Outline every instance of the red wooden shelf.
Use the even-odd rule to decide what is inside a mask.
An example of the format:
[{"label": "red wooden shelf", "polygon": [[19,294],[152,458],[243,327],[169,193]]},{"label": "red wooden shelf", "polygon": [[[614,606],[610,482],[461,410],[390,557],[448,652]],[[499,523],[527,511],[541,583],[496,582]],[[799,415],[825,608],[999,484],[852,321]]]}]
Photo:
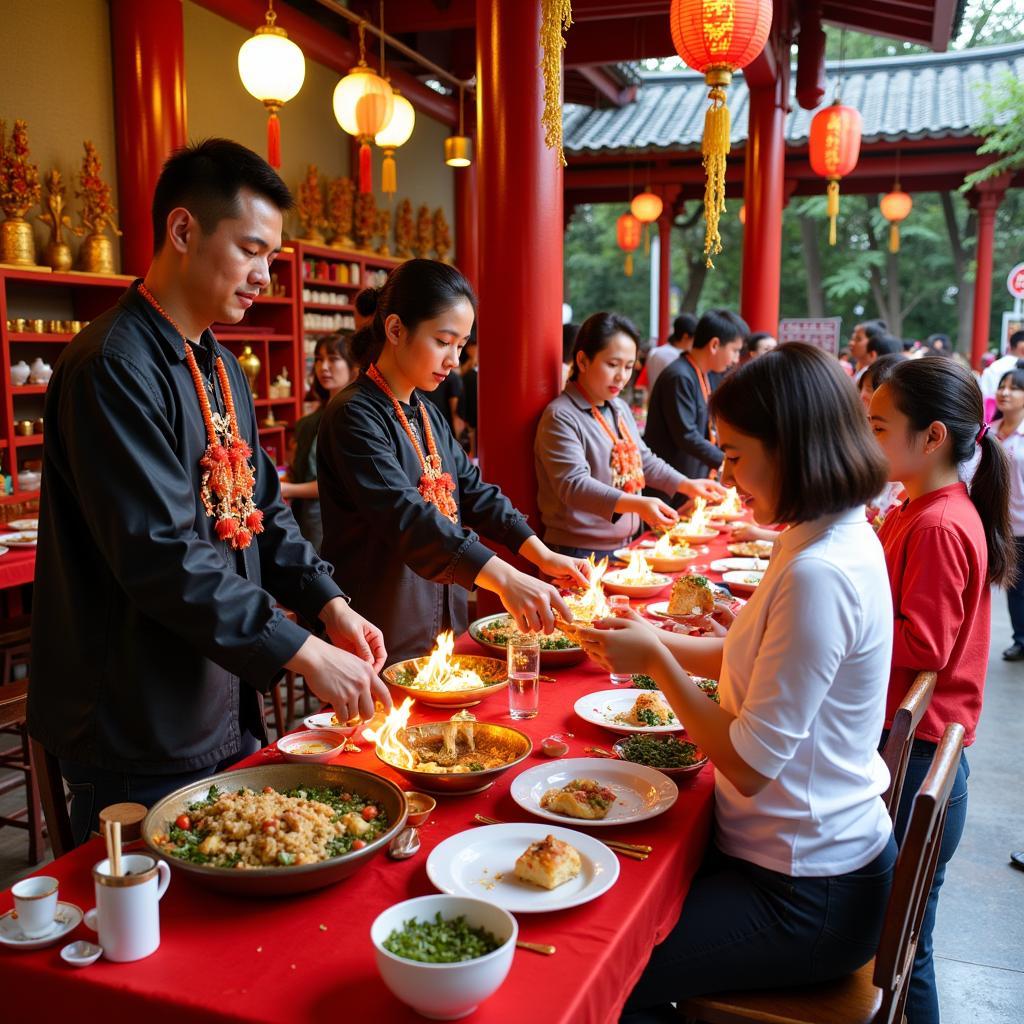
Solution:
[{"label": "red wooden shelf", "polygon": [[28,435],[17,435],[13,438],[15,447],[36,446],[41,446],[43,443],[43,433]]},{"label": "red wooden shelf", "polygon": [[303,285],[312,285],[332,287],[347,289],[361,289],[363,286],[361,282],[345,282],[323,278],[303,277]]},{"label": "red wooden shelf", "polygon": [[337,304],[325,303],[303,302],[303,310],[350,312],[354,310],[354,306],[350,304]]},{"label": "red wooden shelf", "polygon": [[47,385],[32,385],[14,386],[12,385],[10,390],[13,397],[45,394],[47,390]]},{"label": "red wooden shelf", "polygon": [[8,341],[12,344],[35,343],[67,343],[76,335],[69,333],[42,333],[20,332],[8,332]]}]

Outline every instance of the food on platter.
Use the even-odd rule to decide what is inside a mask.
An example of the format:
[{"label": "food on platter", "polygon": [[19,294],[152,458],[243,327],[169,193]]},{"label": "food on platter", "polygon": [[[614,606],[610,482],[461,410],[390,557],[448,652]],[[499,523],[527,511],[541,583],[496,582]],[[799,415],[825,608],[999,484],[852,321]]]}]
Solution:
[{"label": "food on platter", "polygon": [[574,779],[560,788],[548,790],[540,800],[540,806],[554,812],[582,819],[597,820],[604,819],[616,798],[614,792],[591,779]]},{"label": "food on platter", "polygon": [[707,578],[700,575],[680,576],[674,581],[668,607],[668,616],[705,616],[711,614],[714,608],[714,594]]},{"label": "food on platter", "polygon": [[630,553],[629,564],[624,568],[608,572],[604,576],[604,580],[609,583],[628,586],[646,586],[664,584],[668,582],[666,577],[653,571],[643,552],[639,550],[634,550]]},{"label": "food on platter", "polygon": [[631,735],[616,742],[614,748],[622,759],[659,769],[678,769],[689,767],[707,758],[695,744],[672,736],[662,737],[639,735]]},{"label": "food on platter", "polygon": [[305,755],[325,753],[333,748],[331,744],[321,740],[315,740],[295,744],[290,748],[290,752],[296,754]]},{"label": "food on platter", "polygon": [[709,679],[695,676],[691,676],[693,681],[705,694],[710,699],[716,703],[720,703],[719,688],[719,684],[717,680]]},{"label": "food on platter", "polygon": [[549,834],[545,839],[531,844],[515,861],[515,875],[518,879],[535,884],[549,890],[554,889],[580,874],[582,866],[580,855],[572,845]]},{"label": "food on platter", "polygon": [[399,685],[411,689],[436,692],[452,692],[482,688],[498,681],[493,678],[484,679],[470,659],[463,660],[457,656],[453,657],[455,639],[452,631],[445,631],[437,637],[435,646],[428,658],[413,662],[396,674],[394,682]]},{"label": "food on platter", "polygon": [[334,728],[355,728],[361,720],[361,716],[357,715],[349,719],[344,723],[340,722],[336,713],[332,713],[329,722],[329,727]]},{"label": "food on platter", "polygon": [[688,519],[680,520],[669,532],[669,536],[682,541],[694,538],[705,539],[716,536],[719,531],[710,526],[706,499],[698,497],[694,501],[693,509]]},{"label": "food on platter", "polygon": [[189,804],[184,812],[168,824],[166,834],[152,837],[161,853],[197,864],[238,869],[314,864],[363,847],[388,829],[388,820],[382,808],[357,794],[323,787],[311,787],[280,792],[267,785],[260,793],[246,787],[230,794],[211,786],[205,799]]},{"label": "food on platter", "polygon": [[728,546],[729,553],[737,556],[766,559],[771,557],[774,542],[766,540],[732,542]]},{"label": "food on platter", "polygon": [[692,547],[685,538],[670,531],[662,535],[652,548],[645,550],[645,556],[650,560],[673,559],[683,559],[693,557],[695,553]]},{"label": "food on platter", "polygon": [[632,685],[634,688],[648,690],[658,690],[659,688],[656,681],[650,676],[645,674],[632,674]]},{"label": "food on platter", "polygon": [[578,626],[588,627],[595,621],[610,617],[612,612],[601,582],[608,568],[608,557],[595,564],[592,554],[590,560],[591,570],[589,583],[586,588],[566,595],[564,600],[573,616],[572,624],[557,620],[558,628],[566,635],[575,639],[576,635],[575,631]]},{"label": "food on platter", "polygon": [[[506,646],[509,642],[525,635],[517,627],[511,615],[503,615],[493,620],[490,624],[479,627],[478,632],[481,639],[490,644]],[[554,651],[575,649],[579,647],[572,639],[557,629],[551,634],[534,634],[539,640],[541,651]]]},{"label": "food on platter", "polygon": [[727,488],[726,496],[718,503],[710,507],[709,511],[712,518],[731,519],[742,517],[744,513],[744,509],[736,487]]},{"label": "food on platter", "polygon": [[427,963],[456,963],[479,958],[499,948],[504,943],[486,929],[471,926],[463,915],[446,921],[438,911],[433,920],[419,921],[415,918],[405,921],[402,928],[393,930],[381,944],[391,953],[404,959]]},{"label": "food on platter", "polygon": [[639,694],[631,708],[626,712],[615,717],[623,723],[639,727],[647,726],[652,727],[670,725],[676,721],[675,715],[665,702],[659,691],[644,691]]}]

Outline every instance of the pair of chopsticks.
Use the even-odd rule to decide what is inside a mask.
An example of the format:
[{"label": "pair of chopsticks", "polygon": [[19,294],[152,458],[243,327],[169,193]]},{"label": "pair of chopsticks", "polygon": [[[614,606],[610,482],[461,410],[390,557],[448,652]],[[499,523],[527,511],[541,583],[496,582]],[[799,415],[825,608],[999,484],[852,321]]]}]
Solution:
[{"label": "pair of chopsticks", "polygon": [[121,821],[104,821],[104,834],[110,868],[110,874],[115,877],[123,875],[121,857]]},{"label": "pair of chopsticks", "polygon": [[[642,861],[647,859],[653,848],[647,845],[632,844],[614,840],[602,840],[602,842],[619,855]],[[505,824],[501,821],[479,814],[474,814],[474,821],[481,824],[492,825]]]}]

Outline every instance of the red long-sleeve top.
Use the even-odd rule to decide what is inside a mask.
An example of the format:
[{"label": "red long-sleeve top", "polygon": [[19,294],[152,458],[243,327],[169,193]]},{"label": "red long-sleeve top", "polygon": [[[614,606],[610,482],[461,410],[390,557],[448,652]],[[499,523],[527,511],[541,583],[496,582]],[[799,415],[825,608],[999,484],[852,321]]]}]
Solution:
[{"label": "red long-sleeve top", "polygon": [[989,653],[991,602],[987,578],[987,546],[983,525],[963,482],[930,492],[891,511],[879,531],[889,574],[894,606],[894,644],[886,713],[886,727],[918,672],[929,670],[939,673],[933,698],[918,728],[916,738],[938,743],[946,724],[957,721],[965,727],[965,746],[973,743],[980,714]]}]

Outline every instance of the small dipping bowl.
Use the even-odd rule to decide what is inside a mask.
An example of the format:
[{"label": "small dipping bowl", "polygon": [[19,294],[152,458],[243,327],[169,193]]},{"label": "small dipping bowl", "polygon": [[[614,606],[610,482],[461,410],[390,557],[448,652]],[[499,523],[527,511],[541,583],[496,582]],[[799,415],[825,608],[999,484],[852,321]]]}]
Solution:
[{"label": "small dipping bowl", "polygon": [[553,735],[543,738],[541,745],[542,752],[547,756],[554,758],[565,756],[569,751],[569,745],[558,735]]},{"label": "small dipping bowl", "polygon": [[[277,748],[286,761],[300,764],[327,763],[341,754],[345,741],[337,732],[322,729],[302,731],[284,736],[277,743]],[[311,753],[302,753],[302,746],[313,743],[326,744],[326,749]]]},{"label": "small dipping bowl", "polygon": [[103,952],[102,947],[94,943],[83,940],[79,940],[65,945],[60,952],[61,958],[69,964],[78,967],[86,967],[96,962]]},{"label": "small dipping bowl", "polygon": [[420,826],[424,824],[436,808],[437,804],[435,799],[427,794],[414,791],[404,791],[408,807],[407,825]]}]

